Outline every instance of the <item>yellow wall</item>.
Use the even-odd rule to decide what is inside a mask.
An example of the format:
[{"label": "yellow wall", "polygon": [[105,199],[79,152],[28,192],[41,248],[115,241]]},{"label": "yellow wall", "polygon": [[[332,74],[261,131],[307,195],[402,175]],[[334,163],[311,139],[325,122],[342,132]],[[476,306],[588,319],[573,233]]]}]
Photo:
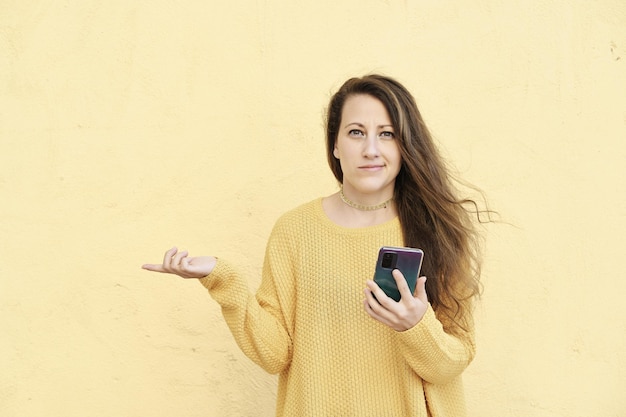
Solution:
[{"label": "yellow wall", "polygon": [[322,113],[330,94],[347,77],[376,71],[397,77],[411,89],[443,149],[465,178],[482,187],[507,223],[488,226],[484,300],[477,312],[479,355],[466,373],[468,402],[472,416],[626,416],[626,326],[624,258],[626,227],[626,7],[621,0],[588,2],[416,1],[250,1],[206,2],[68,0],[61,2],[3,0],[0,9],[0,416],[271,416],[274,408],[275,377],[266,375],[237,350],[215,304],[196,282],[142,272],[141,263],[158,261],[165,249],[175,244],[192,251],[237,259],[256,287],[267,236],[277,216],[293,206],[336,190],[323,151]]}]

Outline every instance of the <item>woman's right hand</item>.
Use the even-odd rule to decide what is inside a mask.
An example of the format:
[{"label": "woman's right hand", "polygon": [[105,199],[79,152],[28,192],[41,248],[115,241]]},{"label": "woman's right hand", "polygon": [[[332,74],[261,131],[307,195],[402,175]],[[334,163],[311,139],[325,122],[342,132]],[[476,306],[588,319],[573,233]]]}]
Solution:
[{"label": "woman's right hand", "polygon": [[163,264],[144,264],[142,268],[149,271],[174,274],[184,278],[202,278],[210,274],[216,265],[217,259],[211,256],[207,256],[189,257],[187,251],[178,252],[177,248],[173,247],[164,254]]}]

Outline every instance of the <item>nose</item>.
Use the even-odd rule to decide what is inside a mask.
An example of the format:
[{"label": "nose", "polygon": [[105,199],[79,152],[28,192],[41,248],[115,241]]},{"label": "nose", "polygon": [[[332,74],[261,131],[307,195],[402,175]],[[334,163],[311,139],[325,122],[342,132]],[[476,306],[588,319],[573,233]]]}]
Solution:
[{"label": "nose", "polygon": [[377,158],[380,154],[379,149],[379,145],[377,136],[371,134],[366,137],[364,143],[363,156],[367,158]]}]

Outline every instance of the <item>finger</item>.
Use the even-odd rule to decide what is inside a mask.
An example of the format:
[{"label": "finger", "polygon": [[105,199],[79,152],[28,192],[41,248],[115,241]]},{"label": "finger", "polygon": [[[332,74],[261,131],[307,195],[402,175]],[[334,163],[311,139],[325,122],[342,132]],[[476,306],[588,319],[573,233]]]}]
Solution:
[{"label": "finger", "polygon": [[370,296],[374,299],[375,296],[376,305],[381,305],[388,309],[387,303],[391,302],[395,302],[390,298],[386,294],[380,287],[377,283],[372,280],[368,280],[366,283],[366,290],[369,291]]},{"label": "finger", "polygon": [[159,264],[145,264],[143,265],[142,266],[142,270],[143,269],[154,272],[159,272],[163,273],[167,272],[163,267],[163,265]]},{"label": "finger", "polygon": [[367,303],[369,307],[379,305],[379,303],[377,299],[373,296],[372,291],[371,289],[366,287],[364,291],[365,298],[365,302]]},{"label": "finger", "polygon": [[373,281],[369,280],[366,284],[365,295],[371,310],[376,314],[376,318],[380,321],[392,319],[394,314],[393,312],[396,307],[397,309],[397,303],[386,295],[382,289]]},{"label": "finger", "polygon": [[407,282],[403,274],[397,269],[392,270],[392,276],[394,277],[397,287],[401,296],[401,300],[404,299],[409,299],[413,297]]},{"label": "finger", "polygon": [[416,297],[426,304],[427,302],[428,304],[428,297],[426,291],[425,285],[427,280],[427,277],[423,276],[418,279],[416,286],[415,293],[415,297]]},{"label": "finger", "polygon": [[179,252],[172,258],[171,265],[174,268],[180,268],[182,259],[188,256],[188,251],[182,251],[180,252]]},{"label": "finger", "polygon": [[[374,317],[374,313],[371,307],[371,304],[372,302],[366,294],[366,298],[363,301],[364,309],[370,316]],[[367,291],[368,290],[364,291],[367,292]]]},{"label": "finger", "polygon": [[[386,325],[390,325],[390,322],[384,317],[376,312],[372,306],[378,306],[378,308],[381,308],[379,304],[378,305],[374,298],[368,299],[366,295],[366,299],[363,301],[364,309],[369,316],[374,319]],[[370,295],[369,297],[371,297],[371,293]]]},{"label": "finger", "polygon": [[193,274],[195,273],[193,265],[191,265],[190,260],[190,259],[194,259],[186,256],[185,257],[181,259],[180,266],[181,271],[188,274]]},{"label": "finger", "polygon": [[163,262],[163,266],[165,270],[169,269],[171,264],[172,258],[176,253],[177,251],[177,247],[173,247],[167,251],[166,252],[164,256]]}]

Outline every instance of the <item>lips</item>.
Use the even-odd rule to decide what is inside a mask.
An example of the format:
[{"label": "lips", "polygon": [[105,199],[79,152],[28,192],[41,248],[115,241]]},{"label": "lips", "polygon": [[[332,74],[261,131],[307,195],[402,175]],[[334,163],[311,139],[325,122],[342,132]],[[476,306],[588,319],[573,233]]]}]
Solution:
[{"label": "lips", "polygon": [[378,170],[384,168],[385,165],[366,165],[362,166],[359,166],[358,168],[363,170],[372,171]]}]

